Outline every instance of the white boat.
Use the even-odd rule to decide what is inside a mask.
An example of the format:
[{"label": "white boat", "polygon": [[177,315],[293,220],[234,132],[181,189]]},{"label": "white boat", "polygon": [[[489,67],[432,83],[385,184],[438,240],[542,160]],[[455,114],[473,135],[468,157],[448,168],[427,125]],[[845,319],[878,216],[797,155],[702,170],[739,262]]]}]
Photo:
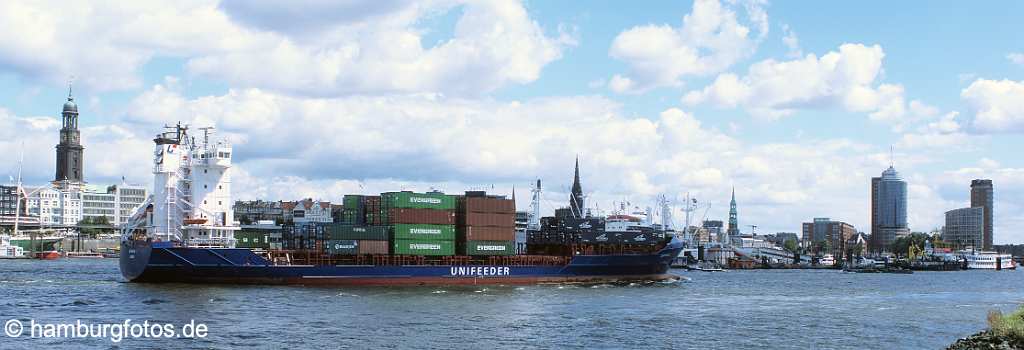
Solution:
[{"label": "white boat", "polygon": [[966,260],[968,269],[985,269],[994,270],[1015,269],[1016,265],[1010,254],[1002,254],[990,251],[969,251],[964,253],[964,259]]},{"label": "white boat", "polygon": [[0,235],[0,259],[9,259],[26,258],[25,253],[23,248],[19,246],[11,244],[11,236],[7,235]]}]

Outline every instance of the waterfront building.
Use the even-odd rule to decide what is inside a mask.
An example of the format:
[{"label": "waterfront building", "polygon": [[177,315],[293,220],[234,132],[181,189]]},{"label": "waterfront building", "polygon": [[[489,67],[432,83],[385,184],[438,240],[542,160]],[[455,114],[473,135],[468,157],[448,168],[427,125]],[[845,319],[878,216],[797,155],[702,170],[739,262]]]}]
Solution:
[{"label": "waterfront building", "polygon": [[872,177],[871,190],[872,218],[871,245],[871,251],[878,253],[889,251],[891,244],[898,238],[906,236],[910,233],[907,221],[907,183],[900,176],[891,164],[888,169],[883,172],[881,177]]},{"label": "waterfront building", "polygon": [[735,195],[735,189],[733,186],[731,199],[730,204],[729,220],[728,235],[731,237],[736,237],[740,235],[740,232],[738,220],[737,207]]},{"label": "waterfront building", "polygon": [[104,187],[84,186],[82,194],[82,219],[98,220],[103,217],[111,225],[118,226],[126,222],[136,210],[147,198],[147,188],[139,185],[132,185],[122,182],[121,184]]},{"label": "waterfront building", "polygon": [[812,223],[803,223],[803,234],[805,246],[814,247],[815,243],[822,242],[826,242],[828,250],[822,253],[831,254],[836,257],[843,257],[848,247],[848,242],[856,237],[857,232],[853,225],[844,222],[832,220],[828,218],[814,218]]},{"label": "waterfront building", "polygon": [[62,111],[62,127],[59,133],[60,137],[56,150],[56,170],[53,185],[62,191],[73,191],[81,187],[84,183],[83,177],[84,161],[83,154],[84,148],[81,143],[80,134],[78,127],[78,118],[79,114],[69,86],[68,101],[64,103]]},{"label": "waterfront building", "polygon": [[724,229],[724,223],[720,220],[704,220],[701,227],[708,231],[708,234],[714,238],[718,242],[724,243],[728,242],[728,238]]},{"label": "waterfront building", "polygon": [[331,203],[326,201],[315,201],[309,198],[294,202],[286,202],[282,203],[282,207],[285,217],[285,221],[291,220],[294,224],[299,225],[309,223],[329,223],[333,222],[331,210]]},{"label": "waterfront building", "polygon": [[75,188],[66,188],[62,189],[47,187],[27,187],[22,189],[29,195],[26,201],[27,207],[28,215],[39,217],[39,224],[43,226],[65,226],[69,227],[78,224],[82,219],[82,192]]},{"label": "waterfront building", "polygon": [[[16,186],[10,186],[0,185],[0,216],[10,216],[12,217],[16,215],[16,209],[20,207],[22,215],[26,215],[26,206],[23,198],[19,199]],[[21,202],[19,206],[19,201]]]},{"label": "waterfront building", "polygon": [[980,207],[984,208],[983,213],[983,228],[982,249],[987,250],[992,250],[993,240],[993,216],[994,212],[993,203],[994,201],[992,180],[984,179],[974,179],[971,185],[971,207]]},{"label": "waterfront building", "polygon": [[973,207],[950,210],[945,213],[945,226],[942,231],[942,241],[955,244],[959,248],[972,247],[976,249],[982,248],[986,241],[984,236],[985,228],[984,222],[985,214],[985,207]]},{"label": "waterfront building", "polygon": [[279,223],[284,222],[285,218],[283,207],[281,201],[270,201],[257,200],[253,201],[235,201],[233,208],[235,218],[243,224],[249,224],[261,221],[271,221]]}]

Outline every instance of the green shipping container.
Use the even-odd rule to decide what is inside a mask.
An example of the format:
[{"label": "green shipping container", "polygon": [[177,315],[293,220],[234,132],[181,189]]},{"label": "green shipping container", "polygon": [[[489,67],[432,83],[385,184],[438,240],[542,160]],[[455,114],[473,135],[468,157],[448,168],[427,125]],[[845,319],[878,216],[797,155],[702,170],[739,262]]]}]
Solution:
[{"label": "green shipping container", "polygon": [[425,209],[448,210],[454,210],[456,206],[455,197],[448,195],[437,193],[422,193],[400,192],[381,193],[381,208],[404,208]]},{"label": "green shipping container", "polygon": [[394,224],[394,238],[412,240],[418,239],[435,240],[455,240],[455,225],[409,224]]},{"label": "green shipping container", "polygon": [[329,254],[340,255],[354,255],[358,254],[358,241],[354,240],[331,240],[327,242],[327,250]]},{"label": "green shipping container", "polygon": [[343,198],[343,206],[347,209],[354,209],[360,207],[364,204],[364,196],[360,195],[345,195]]},{"label": "green shipping container", "polygon": [[435,256],[449,256],[454,255],[454,241],[448,240],[395,240],[393,244],[393,255],[412,255]]},{"label": "green shipping container", "polygon": [[515,255],[515,241],[467,241],[461,245],[460,254],[472,256],[494,256]]},{"label": "green shipping container", "polygon": [[372,226],[343,224],[332,224],[327,227],[330,239],[335,240],[389,240],[390,236],[391,226]]},{"label": "green shipping container", "polygon": [[261,232],[240,231],[236,231],[234,235],[236,242],[236,247],[241,248],[261,248],[268,249],[270,244],[269,234]]}]

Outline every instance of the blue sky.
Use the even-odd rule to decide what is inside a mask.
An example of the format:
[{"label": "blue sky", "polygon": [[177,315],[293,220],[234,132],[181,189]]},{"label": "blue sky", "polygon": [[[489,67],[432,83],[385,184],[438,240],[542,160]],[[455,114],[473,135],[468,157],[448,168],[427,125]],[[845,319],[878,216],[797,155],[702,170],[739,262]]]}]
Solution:
[{"label": "blue sky", "polygon": [[570,179],[572,158],[579,154],[591,202],[605,210],[618,200],[646,206],[662,193],[674,199],[690,193],[710,203],[709,220],[726,216],[729,189],[736,185],[742,224],[757,224],[761,231],[799,231],[800,222],[823,216],[848,221],[864,231],[868,226],[868,185],[889,163],[889,147],[894,145],[896,167],[911,184],[910,215],[913,230],[927,231],[942,225],[942,212],[967,205],[970,178],[993,178],[996,188],[996,242],[1024,242],[1024,202],[1024,166],[1016,154],[1024,124],[1024,48],[1018,36],[1024,4],[1011,2],[975,6],[961,2],[886,2],[813,4],[794,2],[651,1],[625,6],[620,2],[469,2],[451,1],[301,2],[284,5],[255,2],[194,1],[166,4],[75,3],[54,14],[46,2],[8,2],[0,10],[0,112],[3,153],[1,171],[12,172],[20,145],[25,144],[29,182],[42,183],[52,177],[57,115],[72,75],[86,144],[86,177],[95,184],[127,179],[148,184],[149,138],[164,123],[216,124],[237,149],[235,195],[239,198],[291,199],[307,196],[339,201],[341,193],[436,187],[455,192],[470,188],[494,188],[498,193],[526,187],[537,176],[548,184],[545,208],[559,206]]}]

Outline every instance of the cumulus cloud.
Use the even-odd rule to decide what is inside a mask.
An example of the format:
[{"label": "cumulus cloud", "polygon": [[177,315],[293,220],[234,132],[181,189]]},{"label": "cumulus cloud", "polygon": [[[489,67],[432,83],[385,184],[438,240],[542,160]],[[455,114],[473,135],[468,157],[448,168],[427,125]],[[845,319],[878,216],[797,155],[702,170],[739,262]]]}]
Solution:
[{"label": "cumulus cloud", "polygon": [[772,118],[788,115],[799,109],[839,108],[856,112],[869,112],[872,120],[892,121],[902,117],[906,112],[903,86],[879,83],[884,53],[880,45],[868,46],[860,44],[842,44],[838,51],[832,51],[820,57],[810,54],[801,59],[781,62],[770,59],[753,64],[749,69],[746,76],[740,77],[731,73],[722,74],[710,85],[700,90],[691,91],[684,95],[683,102],[688,105],[707,103],[723,107],[743,107],[755,115]]},{"label": "cumulus cloud", "polygon": [[1024,65],[1024,53],[1011,53],[1006,56],[1007,59],[1016,64],[1020,65]]},{"label": "cumulus cloud", "polygon": [[783,23],[782,27],[784,35],[782,39],[783,43],[788,49],[787,56],[791,58],[798,58],[803,56],[803,52],[800,47],[799,40],[795,32],[787,25]]},{"label": "cumulus cloud", "polygon": [[967,105],[974,118],[972,125],[976,131],[993,133],[1006,132],[1017,132],[1024,131],[1024,81],[977,79],[966,88],[961,91],[961,98]]},{"label": "cumulus cloud", "polygon": [[712,74],[725,70],[736,62],[751,55],[767,32],[767,15],[760,2],[746,2],[743,6],[747,14],[747,21],[741,21],[734,9],[715,0],[699,0],[694,2],[692,12],[684,16],[681,26],[675,27],[665,24],[659,25],[651,24],[633,27],[620,33],[613,41],[609,53],[611,57],[626,62],[630,69],[627,73],[614,75],[609,81],[609,88],[620,93],[641,93],[654,88],[681,85],[681,77]]},{"label": "cumulus cloud", "polygon": [[963,131],[961,122],[957,120],[959,112],[950,112],[939,118],[920,127],[914,132],[904,133],[898,145],[900,148],[915,149],[932,149],[947,154],[954,151],[963,151],[971,148],[972,144],[971,138],[967,133]]},{"label": "cumulus cloud", "polygon": [[[307,1],[302,7],[290,2],[287,7],[269,2],[224,2],[196,0],[170,3],[120,3],[6,2],[0,5],[0,69],[53,84],[74,75],[87,86],[101,90],[138,88],[140,84],[139,69],[156,57],[187,58],[187,71],[194,75],[222,79],[235,86],[256,87],[295,94],[323,96],[383,92],[436,92],[452,94],[477,94],[492,91],[506,84],[523,84],[536,80],[544,66],[561,57],[562,48],[575,42],[574,35],[562,26],[556,38],[547,36],[519,2],[512,1],[411,3],[406,1],[342,2]],[[451,37],[436,45],[422,44],[426,30],[418,27],[421,20],[451,11],[462,11]]]}]

